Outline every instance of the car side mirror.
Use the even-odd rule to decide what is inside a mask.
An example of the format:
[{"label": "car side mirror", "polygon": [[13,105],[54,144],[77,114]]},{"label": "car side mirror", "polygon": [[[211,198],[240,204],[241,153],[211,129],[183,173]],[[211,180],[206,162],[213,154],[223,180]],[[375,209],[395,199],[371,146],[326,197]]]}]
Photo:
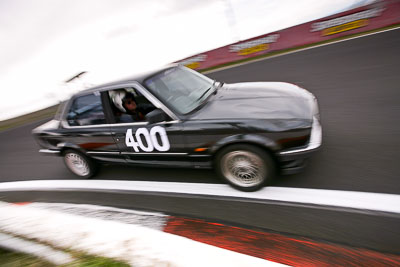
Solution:
[{"label": "car side mirror", "polygon": [[169,116],[162,110],[160,109],[156,109],[148,113],[145,117],[147,121],[151,124],[165,121],[169,120]]}]

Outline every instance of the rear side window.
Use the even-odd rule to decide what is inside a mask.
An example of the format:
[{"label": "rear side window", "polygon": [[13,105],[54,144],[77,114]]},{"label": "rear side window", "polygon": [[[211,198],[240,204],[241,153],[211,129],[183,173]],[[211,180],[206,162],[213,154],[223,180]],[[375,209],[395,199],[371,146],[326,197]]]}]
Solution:
[{"label": "rear side window", "polygon": [[86,95],[75,98],[68,112],[67,119],[69,126],[83,126],[92,125],[105,124],[106,122],[102,104],[100,94],[98,93],[94,93],[92,94]]}]

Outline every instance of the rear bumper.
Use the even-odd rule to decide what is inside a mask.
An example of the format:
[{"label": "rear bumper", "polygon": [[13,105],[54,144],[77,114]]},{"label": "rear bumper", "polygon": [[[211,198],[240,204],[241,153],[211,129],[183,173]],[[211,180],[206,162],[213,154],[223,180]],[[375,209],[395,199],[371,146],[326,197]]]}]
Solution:
[{"label": "rear bumper", "polygon": [[39,152],[40,153],[43,155],[51,155],[60,156],[61,154],[61,150],[53,149],[40,149]]}]

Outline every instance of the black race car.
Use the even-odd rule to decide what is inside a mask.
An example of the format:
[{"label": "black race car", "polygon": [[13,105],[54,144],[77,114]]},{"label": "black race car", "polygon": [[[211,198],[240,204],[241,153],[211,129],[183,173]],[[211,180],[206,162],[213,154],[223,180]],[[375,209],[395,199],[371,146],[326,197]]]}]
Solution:
[{"label": "black race car", "polygon": [[321,131],[320,118],[317,100],[313,94],[295,85],[281,82],[254,82],[230,84],[214,81],[203,75],[185,67],[177,65],[171,65],[146,74],[92,88],[78,93],[68,101],[61,105],[54,119],[33,130],[33,135],[42,148],[39,152],[62,156],[67,167],[75,174],[83,178],[88,178],[95,175],[99,162],[108,162],[155,166],[168,166],[202,168],[214,168],[231,185],[241,190],[248,191],[256,190],[268,183],[276,173],[295,173],[303,168],[307,157],[321,145]]}]

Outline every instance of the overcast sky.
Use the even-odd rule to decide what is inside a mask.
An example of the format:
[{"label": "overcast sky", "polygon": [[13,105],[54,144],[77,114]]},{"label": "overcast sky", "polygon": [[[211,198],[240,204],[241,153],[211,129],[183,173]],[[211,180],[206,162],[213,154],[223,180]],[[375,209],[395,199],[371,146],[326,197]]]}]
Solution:
[{"label": "overcast sky", "polygon": [[0,121],[52,105],[66,98],[78,88],[72,85],[66,86],[63,81],[82,71],[88,71],[83,78],[84,86],[106,82],[178,60],[198,53],[252,37],[306,22],[346,10],[370,1],[364,0],[217,0],[77,0],[0,0],[0,86],[1,90],[0,105]]}]

